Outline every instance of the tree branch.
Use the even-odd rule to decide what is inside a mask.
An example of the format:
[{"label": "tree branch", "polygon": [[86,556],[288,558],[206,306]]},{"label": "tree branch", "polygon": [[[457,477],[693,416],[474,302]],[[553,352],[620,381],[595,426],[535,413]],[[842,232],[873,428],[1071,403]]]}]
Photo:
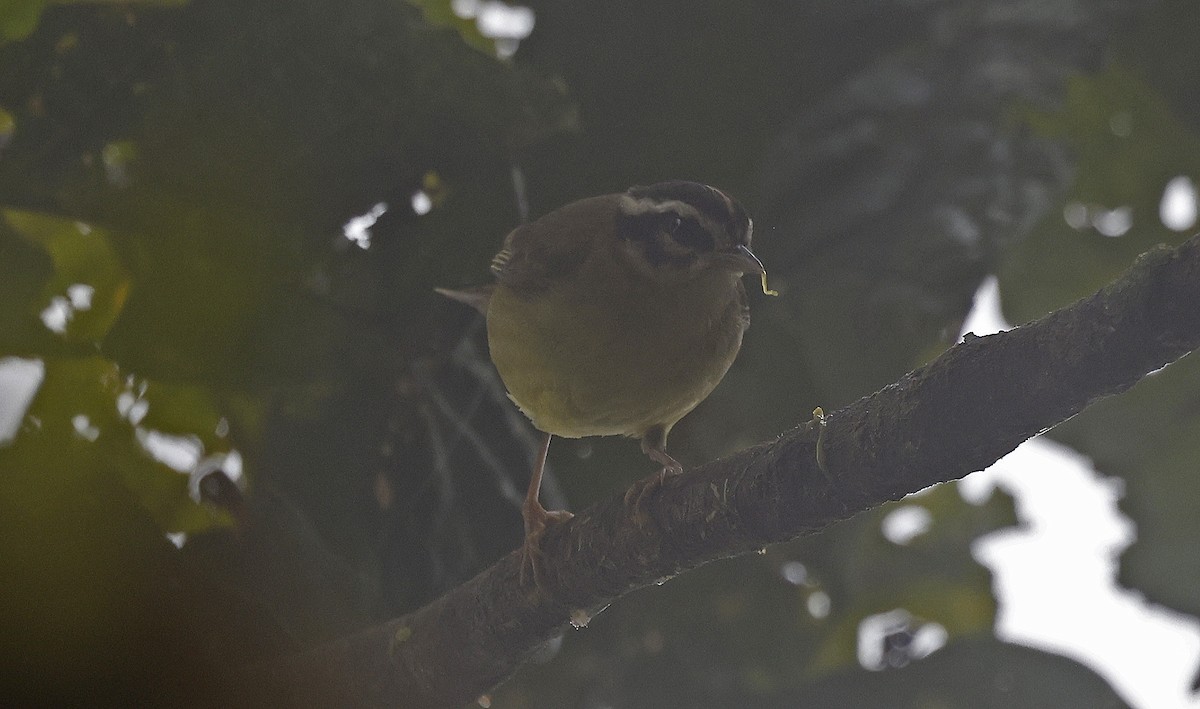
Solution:
[{"label": "tree branch", "polygon": [[1124,391],[1145,375],[1200,347],[1200,235],[1174,250],[1161,247],[1142,256],[1132,268],[1101,291],[1025,326],[986,337],[969,336],[927,366],[829,416],[822,443],[825,471],[816,462],[816,427],[809,424],[671,479],[645,505],[653,520],[639,524],[619,493],[589,508],[544,536],[547,594],[519,582],[519,553],[511,553],[467,582],[415,612],[273,665],[268,678],[255,677],[256,686],[302,704],[458,707],[500,683],[571,621],[578,625],[623,594],[716,559],[733,556],[822,529],[831,523],[932,485],[984,469],[1024,441],[1078,413],[1095,400]]}]

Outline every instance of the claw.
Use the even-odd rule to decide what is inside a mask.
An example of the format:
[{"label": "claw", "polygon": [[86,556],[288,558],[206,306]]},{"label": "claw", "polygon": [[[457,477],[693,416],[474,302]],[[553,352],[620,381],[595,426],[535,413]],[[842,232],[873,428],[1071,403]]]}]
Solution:
[{"label": "claw", "polygon": [[531,576],[534,584],[541,591],[545,591],[543,563],[544,556],[541,547],[541,540],[547,528],[553,524],[559,524],[570,520],[573,516],[570,512],[563,510],[548,511],[539,502],[539,493],[551,436],[545,433],[531,477],[530,483],[522,509],[525,533],[521,554],[520,581],[523,586]]},{"label": "claw", "polygon": [[530,578],[539,590],[545,591],[544,554],[541,547],[541,540],[549,526],[563,523],[573,518],[573,514],[564,510],[548,511],[534,499],[534,506],[527,505],[522,508],[525,525],[525,536],[521,554],[520,582],[524,586]]},{"label": "claw", "polygon": [[643,452],[654,461],[663,466],[657,475],[637,482],[625,493],[624,502],[633,509],[635,519],[642,525],[650,520],[644,506],[646,500],[661,488],[668,478],[682,474],[683,466],[665,451],[667,427],[659,426],[650,430],[642,437],[641,446]]}]

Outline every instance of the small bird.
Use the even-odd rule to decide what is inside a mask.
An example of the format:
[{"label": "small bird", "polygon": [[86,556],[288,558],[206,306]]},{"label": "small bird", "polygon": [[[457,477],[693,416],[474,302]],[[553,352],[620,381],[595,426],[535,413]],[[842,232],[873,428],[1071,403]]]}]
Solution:
[{"label": "small bird", "polygon": [[746,272],[761,275],[763,291],[769,294],[764,267],[751,250],[752,223],[744,208],[722,191],[696,182],[669,181],[574,201],[510,232],[490,265],[496,284],[460,291],[438,289],[442,294],[474,306],[486,315],[490,355],[512,400],[544,435],[522,510],[525,529],[522,576],[528,566],[540,587],[540,539],[548,525],[571,519],[569,511],[547,511],[538,499],[550,438],[619,435],[640,439],[642,451],[662,467],[659,476],[634,487],[625,498],[637,508],[644,496],[683,468],[665,449],[670,429],[712,392],[734,361],[750,319],[742,277]]}]

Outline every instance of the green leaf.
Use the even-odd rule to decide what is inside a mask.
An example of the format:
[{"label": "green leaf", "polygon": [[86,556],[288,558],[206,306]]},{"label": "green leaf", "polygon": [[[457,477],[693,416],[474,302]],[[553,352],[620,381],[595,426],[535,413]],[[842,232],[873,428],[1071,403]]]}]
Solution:
[{"label": "green leaf", "polygon": [[42,11],[49,0],[9,0],[0,9],[0,41],[8,41],[21,39],[29,35],[36,27]]},{"label": "green leaf", "polygon": [[[1116,65],[1100,75],[1072,77],[1064,109],[1055,113],[1027,113],[1024,117],[1036,132],[1066,141],[1078,157],[1077,178],[1064,207],[1084,226],[1071,228],[1061,212],[1052,214],[1023,242],[1013,249],[999,273],[1004,310],[1011,322],[1026,322],[1097,290],[1129,266],[1138,255],[1159,243],[1180,244],[1188,234],[1169,231],[1159,219],[1159,206],[1166,182],[1178,175],[1200,175],[1200,138],[1174,115],[1166,101],[1137,76]],[[1103,234],[1105,212],[1127,209],[1132,221],[1129,229],[1111,237]]]},{"label": "green leaf", "polygon": [[45,341],[47,332],[38,315],[44,307],[44,293],[53,274],[53,262],[44,250],[18,235],[7,222],[0,220],[0,353],[26,355],[37,352]]},{"label": "green leaf", "polygon": [[473,18],[463,18],[453,11],[451,0],[406,0],[411,4],[419,8],[427,22],[434,25],[453,29],[466,44],[490,56],[495,56],[496,49],[495,42],[491,39],[486,37],[480,32],[477,24]]},{"label": "green leaf", "polygon": [[62,5],[75,4],[106,4],[123,6],[136,5],[179,6],[190,2],[190,0],[7,0],[0,8],[0,42],[24,39],[32,33],[37,26],[42,13],[46,7],[56,4]]},{"label": "green leaf", "polygon": [[[936,486],[841,524],[820,535],[795,543],[798,553],[831,597],[833,611],[822,635],[814,669],[822,672],[856,663],[858,627],[866,617],[902,608],[921,622],[937,622],[952,639],[991,632],[997,605],[991,591],[991,573],[972,556],[971,542],[978,537],[1017,523],[1011,497],[997,492],[979,507],[964,502],[954,484]],[[888,517],[907,508],[928,516],[928,529],[902,544],[890,540],[881,531]]]},{"label": "green leaf", "polygon": [[186,493],[186,477],[150,459],[136,443],[133,428],[119,413],[115,402],[125,388],[125,378],[112,362],[97,358],[47,360],[44,377],[15,440],[0,449],[0,555],[6,566],[0,583],[0,622],[6,630],[6,648],[21,647],[20,654],[7,654],[6,681],[26,669],[41,682],[55,682],[54,697],[77,692],[98,677],[137,671],[158,672],[171,661],[146,649],[147,638],[170,637],[186,656],[187,632],[171,601],[183,593],[175,561],[176,549],[163,535],[168,530],[195,531],[213,526],[221,518],[191,502]]},{"label": "green leaf", "polygon": [[[87,495],[88,484],[124,486],[127,493],[124,504],[136,503],[161,532],[194,532],[229,521],[222,515],[197,505],[188,495],[188,476],[157,461],[138,439],[150,429],[136,427],[130,419],[128,403],[140,398],[115,364],[100,357],[77,359],[48,359],[44,379],[25,416],[25,424],[10,445],[0,450],[0,466],[20,473],[22,497]],[[215,425],[216,415],[207,415]]]},{"label": "green leaf", "polygon": [[[1012,254],[1000,276],[1005,312],[1015,322],[1031,319],[1095,291],[1129,267],[1140,253],[1160,243],[1178,244],[1189,234],[1172,232],[1160,222],[1158,211],[1165,183],[1176,175],[1200,176],[1200,139],[1193,126],[1178,119],[1168,102],[1137,75],[1116,65],[1097,77],[1074,77],[1062,112],[1029,116],[1035,129],[1068,141],[1079,156],[1078,179],[1069,198],[1069,209],[1130,207],[1133,226],[1122,236],[1105,236],[1092,226],[1072,230],[1058,214],[1048,220]],[[1142,381],[1130,392],[1098,402],[1048,434],[1092,458],[1102,473],[1121,476],[1127,484],[1121,506],[1137,525],[1137,539],[1122,557],[1120,582],[1145,593],[1151,600],[1199,616],[1200,606],[1193,590],[1200,585],[1200,564],[1191,541],[1200,538],[1200,521],[1186,501],[1200,499],[1200,482],[1195,463],[1200,457],[1200,361],[1193,354]],[[1158,54],[1160,60],[1175,63],[1177,59]]]},{"label": "green leaf", "polygon": [[1142,592],[1152,601],[1200,617],[1200,599],[1193,591],[1200,586],[1200,556],[1196,555],[1195,540],[1200,539],[1200,519],[1195,513],[1194,501],[1200,498],[1200,477],[1197,473],[1200,455],[1200,358],[1194,353],[1148,377],[1126,393],[1096,403],[1052,432],[1054,437],[1090,456],[1098,469],[1106,474],[1122,476],[1126,487],[1119,506],[1136,522],[1136,539],[1121,557],[1120,582]]},{"label": "green leaf", "polygon": [[[40,313],[49,308],[61,315],[61,330],[57,330],[67,342],[96,344],[105,336],[116,320],[125,304],[130,288],[129,277],[111,246],[109,232],[72,219],[14,210],[2,210],[0,215],[14,231],[49,255],[54,267],[53,277],[47,282],[40,301],[35,306]],[[57,328],[48,318],[46,327]]]},{"label": "green leaf", "polygon": [[777,702],[763,703],[763,707],[855,707],[859,709],[928,709],[944,707],[1082,707],[1114,709],[1128,706],[1103,679],[1079,662],[1042,651],[981,637],[951,643],[927,657],[902,668],[873,673],[859,668],[839,673],[803,689],[777,698]]}]

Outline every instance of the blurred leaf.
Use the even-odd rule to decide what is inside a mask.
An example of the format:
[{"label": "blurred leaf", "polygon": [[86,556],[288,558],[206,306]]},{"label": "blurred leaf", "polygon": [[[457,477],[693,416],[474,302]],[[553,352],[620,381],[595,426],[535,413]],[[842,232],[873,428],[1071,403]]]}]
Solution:
[{"label": "blurred leaf", "polygon": [[826,678],[799,692],[789,694],[777,702],[762,702],[760,707],[855,707],[859,709],[943,709],[1041,707],[1061,709],[1115,709],[1128,706],[1101,677],[1078,662],[1039,650],[1005,643],[987,637],[955,641],[927,657],[901,669],[877,672],[854,669]]},{"label": "blurred leaf", "polygon": [[29,35],[36,26],[43,8],[51,0],[10,0],[0,10],[0,40],[13,40],[22,38]]},{"label": "blurred leaf", "polygon": [[55,274],[47,284],[41,302],[37,306],[40,311],[54,304],[64,319],[62,335],[67,342],[96,343],[104,337],[120,313],[128,296],[130,285],[129,278],[110,245],[110,235],[106,231],[75,220],[14,210],[3,210],[0,214],[16,232],[45,251],[51,258]]},{"label": "blurred leaf", "polygon": [[37,25],[43,10],[49,5],[82,3],[93,4],[108,4],[122,6],[141,4],[146,5],[177,6],[185,4],[191,0],[7,0],[4,6],[0,6],[0,42],[22,39],[32,33]]},{"label": "blurred leaf", "polygon": [[[414,413],[397,409],[396,374],[440,342],[446,307],[436,308],[432,285],[486,273],[487,259],[517,218],[511,183],[511,153],[570,126],[562,86],[467,47],[457,35],[428,25],[413,6],[392,0],[289,3],[207,0],[176,12],[52,7],[29,40],[0,47],[0,100],[15,127],[0,159],[0,204],[63,214],[101,228],[131,289],[113,327],[93,332],[124,378],[107,403],[110,417],[124,395],[147,409],[138,428],[196,439],[206,454],[220,453],[236,440],[260,498],[274,486],[285,491],[284,514],[214,545],[227,565],[211,574],[229,598],[249,600],[261,611],[256,628],[229,627],[222,617],[212,631],[235,640],[279,625],[305,640],[361,625],[365,611],[413,604],[478,568],[479,556],[432,560],[426,546],[486,544],[489,559],[508,547],[505,535],[494,534],[480,508],[499,507],[519,534],[519,518],[501,498],[472,508],[467,534],[461,519],[447,525],[444,507],[428,504],[425,439],[388,441]],[[186,477],[150,460],[130,426],[118,421],[126,436],[120,446],[92,452],[109,468],[107,482],[126,489],[162,528],[193,531],[212,521],[186,497]],[[372,228],[371,250],[358,249],[343,236],[344,224],[380,204],[387,207]],[[393,473],[395,509],[381,511],[371,491],[384,463]],[[410,206],[417,189],[434,190],[431,213],[419,216]],[[27,297],[18,304],[36,333],[46,333]],[[392,585],[361,592],[379,564]],[[416,453],[381,462],[381,449]],[[23,352],[46,351],[42,341],[24,344]],[[186,561],[208,572],[198,553]],[[228,440],[214,432],[218,424],[230,428]],[[487,497],[468,490],[458,501]],[[519,444],[505,457],[524,458]]]},{"label": "blurred leaf", "polygon": [[[172,546],[163,535],[168,530],[198,531],[220,520],[190,501],[186,492],[186,477],[152,460],[140,449],[131,427],[118,412],[116,402],[125,382],[116,366],[102,358],[48,360],[44,378],[15,440],[0,449],[0,556],[6,563],[0,586],[0,621],[6,629],[2,677],[6,696],[13,696],[12,672],[28,672],[19,687],[33,698],[65,697],[90,686],[95,692],[107,684],[111,693],[127,683],[111,681],[135,670],[154,672],[173,661],[169,654],[146,653],[146,643],[183,629],[170,603]],[[176,657],[192,656],[192,647],[180,647]]]},{"label": "blurred leaf", "polygon": [[[965,504],[954,485],[939,485],[900,501],[843,522],[822,534],[797,541],[792,553],[807,564],[811,575],[831,597],[833,611],[824,632],[815,669],[825,671],[856,662],[859,626],[866,617],[902,608],[921,622],[933,622],[941,625],[952,639],[992,631],[997,603],[991,594],[991,574],[970,553],[974,538],[1017,523],[1011,497],[996,492],[981,506]],[[886,539],[881,528],[891,514],[914,513],[928,520],[928,528],[902,545]]]},{"label": "blurred leaf", "polygon": [[193,532],[210,527],[226,518],[194,503],[188,495],[188,477],[155,460],[139,441],[134,428],[117,405],[121,397],[135,398],[117,367],[106,359],[49,359],[42,384],[29,407],[22,431],[7,449],[0,449],[0,463],[27,474],[43,470],[25,483],[33,487],[21,494],[38,494],[38,489],[72,488],[68,480],[105,479],[104,486],[119,481],[164,532]]},{"label": "blurred leaf", "polygon": [[[377,601],[378,581],[369,574],[360,573],[348,559],[335,553],[304,512],[267,488],[257,488],[236,528],[192,537],[181,551],[181,556],[207,587],[214,587],[233,594],[263,617],[251,620],[250,630],[261,633],[265,627],[286,634],[287,644],[271,648],[274,652],[301,647],[346,635],[367,625]],[[220,627],[217,632],[230,633],[229,627]],[[254,662],[258,658],[248,654],[246,662]],[[235,645],[242,642],[233,637]]]},{"label": "blurred leaf", "polygon": [[[1060,112],[1027,113],[1024,117],[1037,132],[1067,141],[1076,154],[1078,176],[1070,191],[1065,209],[1076,213],[1070,217],[1086,224],[1077,230],[1068,226],[1061,213],[1049,215],[1029,238],[1012,251],[999,273],[1005,313],[1015,323],[1031,320],[1099,289],[1128,267],[1137,256],[1158,243],[1179,244],[1187,235],[1168,230],[1159,220],[1159,207],[1166,182],[1178,175],[1200,175],[1200,138],[1173,115],[1166,102],[1135,75],[1116,66],[1096,76],[1076,76],[1070,81],[1066,104]],[[1128,230],[1120,228],[1121,214],[1112,210],[1128,210]],[[1107,229],[1115,235],[1106,236],[1101,229]]]},{"label": "blurred leaf", "polygon": [[48,334],[38,315],[44,304],[46,285],[53,275],[53,263],[44,250],[30,243],[15,232],[7,222],[0,220],[0,354],[26,354],[39,351]]},{"label": "blurred leaf", "polygon": [[[12,113],[17,128],[0,164],[0,203],[52,205],[106,228],[133,284],[129,301],[104,343],[104,351],[128,368],[157,380],[296,381],[308,370],[336,367],[346,354],[382,358],[347,342],[346,311],[375,319],[425,317],[411,306],[445,274],[463,269],[463,234],[484,234],[497,241],[515,222],[509,172],[510,153],[565,128],[571,121],[560,86],[469,48],[454,35],[430,27],[409,3],[367,0],[332,7],[315,1],[287,8],[272,3],[213,0],[170,12],[134,8],[126,18],[76,7],[50,10],[42,29],[24,42],[0,48],[0,104]],[[379,202],[389,206],[376,229],[373,254],[348,254],[342,225]],[[417,220],[410,199],[429,173],[437,173],[449,196],[426,219]],[[479,241],[476,263],[484,265],[495,244]],[[254,367],[242,367],[248,347]]]},{"label": "blurred leaf", "polygon": [[1116,50],[1121,63],[1138,73],[1146,83],[1161,93],[1169,103],[1178,119],[1188,125],[1193,131],[1200,130],[1200,47],[1193,40],[1192,27],[1197,15],[1197,8],[1193,0],[1160,0],[1154,4],[1153,10],[1142,17],[1135,32],[1123,37]]},{"label": "blurred leaf", "polygon": [[[1104,236],[1093,224],[1074,231],[1058,215],[1046,220],[1031,238],[1015,251],[1000,274],[1005,312],[1017,322],[1033,318],[1094,291],[1128,268],[1139,254],[1159,243],[1180,243],[1188,234],[1169,231],[1159,219],[1159,205],[1166,182],[1177,175],[1200,176],[1200,139],[1193,126],[1181,122],[1161,96],[1136,75],[1117,66],[1097,76],[1074,78],[1063,111],[1030,117],[1037,130],[1059,135],[1071,143],[1079,157],[1079,178],[1070,195],[1068,209],[1087,209],[1092,216],[1121,206],[1131,209],[1132,227],[1121,236]],[[1200,497],[1200,476],[1196,476],[1200,452],[1200,365],[1193,354],[1145,380],[1128,393],[1101,401],[1048,434],[1094,459],[1098,469],[1127,481],[1121,506],[1137,526],[1137,541],[1122,555],[1121,582],[1146,594],[1151,600],[1199,616],[1200,607],[1192,590],[1200,584],[1200,565],[1189,540],[1200,538],[1200,523],[1184,501]],[[1161,61],[1176,62],[1155,52]]]},{"label": "blurred leaf", "polygon": [[458,34],[465,43],[488,55],[494,55],[496,50],[495,41],[482,35],[474,18],[463,18],[452,10],[453,0],[406,0],[421,9],[423,17],[431,24],[451,28]]},{"label": "blurred leaf", "polygon": [[586,629],[566,635],[562,649],[548,665],[528,665],[498,691],[497,706],[582,706],[603,705],[627,707],[753,706],[763,693],[801,686],[823,623],[805,608],[812,588],[790,583],[779,574],[780,559],[773,550],[767,556],[751,555],[716,563],[691,571],[660,586],[643,590],[597,615]]},{"label": "blurred leaf", "polygon": [[197,436],[208,451],[221,450],[229,444],[222,441],[229,433],[222,435],[217,431],[221,417],[221,409],[217,394],[210,387],[169,382],[143,382],[135,388],[141,393],[140,399],[146,402],[146,413],[139,423],[145,427],[169,434]]},{"label": "blurred leaf", "polygon": [[1052,432],[1054,437],[1092,457],[1098,470],[1123,477],[1126,482],[1120,507],[1136,524],[1136,541],[1122,554],[1119,578],[1123,584],[1144,593],[1151,601],[1200,617],[1200,602],[1193,590],[1200,586],[1200,559],[1195,552],[1195,540],[1200,539],[1200,520],[1196,516],[1194,502],[1200,496],[1200,361],[1194,353],[1147,378],[1122,396],[1102,400]]}]

